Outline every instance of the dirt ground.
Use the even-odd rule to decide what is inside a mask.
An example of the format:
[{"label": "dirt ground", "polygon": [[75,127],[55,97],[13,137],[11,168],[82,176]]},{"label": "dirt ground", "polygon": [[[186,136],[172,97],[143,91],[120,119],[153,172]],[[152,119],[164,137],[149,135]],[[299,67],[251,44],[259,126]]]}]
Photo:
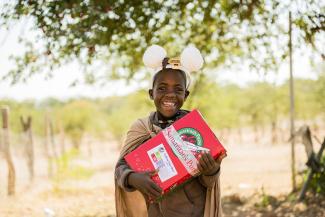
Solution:
[{"label": "dirt ground", "polygon": [[[104,217],[115,216],[114,199],[114,190],[113,169],[118,156],[118,144],[112,141],[105,143],[92,143],[91,154],[86,147],[82,151],[83,155],[74,162],[91,169],[95,172],[90,178],[78,180],[66,180],[58,185],[47,176],[47,163],[41,152],[37,153],[36,164],[36,177],[33,182],[29,182],[25,161],[22,152],[13,150],[17,176],[16,195],[10,197],[6,196],[7,167],[4,159],[0,158],[0,217],[42,217],[46,216],[67,217]],[[325,215],[325,198],[316,198],[319,213],[309,214],[304,214],[311,206],[305,203],[296,204],[293,208],[282,195],[286,195],[291,191],[290,170],[290,144],[279,145],[255,145],[249,144],[243,145],[233,144],[225,145],[228,155],[222,164],[222,171],[221,180],[223,209],[226,217],[257,216],[286,216],[290,217],[299,216],[321,217]],[[306,159],[302,145],[297,145],[296,151],[298,171],[304,168],[304,163]],[[262,210],[263,204],[260,198],[268,200],[266,205]],[[55,215],[46,214],[51,212]]]}]

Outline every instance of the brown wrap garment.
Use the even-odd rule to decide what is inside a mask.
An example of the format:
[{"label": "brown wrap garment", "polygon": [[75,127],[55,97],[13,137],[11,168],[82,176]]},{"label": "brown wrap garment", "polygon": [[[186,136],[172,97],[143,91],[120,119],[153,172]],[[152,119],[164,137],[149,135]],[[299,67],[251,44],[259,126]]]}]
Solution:
[{"label": "brown wrap garment", "polygon": [[[143,195],[139,191],[127,192],[118,186],[116,178],[115,179],[115,197],[116,209],[117,217],[148,217],[146,205]],[[148,139],[152,138],[160,132],[161,128],[151,123],[151,118],[149,116],[145,118],[139,119],[132,125],[127,134],[119,159],[123,158],[126,154],[132,151]],[[220,191],[219,176],[217,180],[211,189],[207,187],[205,206],[204,213],[204,217],[221,217],[222,215],[220,195]]]}]

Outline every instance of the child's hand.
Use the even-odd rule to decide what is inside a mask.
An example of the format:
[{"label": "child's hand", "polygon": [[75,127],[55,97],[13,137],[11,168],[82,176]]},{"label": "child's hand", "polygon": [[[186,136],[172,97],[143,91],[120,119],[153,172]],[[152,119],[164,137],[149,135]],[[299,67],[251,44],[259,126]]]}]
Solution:
[{"label": "child's hand", "polygon": [[156,171],[149,171],[151,172],[137,173],[131,173],[128,177],[128,184],[135,188],[141,192],[146,195],[148,195],[148,197],[154,199],[158,197],[159,197],[162,192],[162,190],[150,177],[156,173],[158,172]]},{"label": "child's hand", "polygon": [[207,175],[213,175],[219,170],[222,159],[220,156],[218,159],[214,160],[210,153],[209,152],[207,153],[203,153],[199,159],[198,166],[197,164],[198,170],[202,173],[200,174]]}]

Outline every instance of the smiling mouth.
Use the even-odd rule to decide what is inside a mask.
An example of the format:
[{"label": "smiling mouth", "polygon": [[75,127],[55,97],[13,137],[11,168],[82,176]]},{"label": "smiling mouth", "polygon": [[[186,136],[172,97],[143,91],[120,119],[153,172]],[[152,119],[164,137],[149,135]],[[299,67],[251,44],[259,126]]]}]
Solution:
[{"label": "smiling mouth", "polygon": [[172,109],[176,107],[176,103],[175,102],[171,102],[165,101],[166,102],[162,102],[162,106],[166,108]]}]

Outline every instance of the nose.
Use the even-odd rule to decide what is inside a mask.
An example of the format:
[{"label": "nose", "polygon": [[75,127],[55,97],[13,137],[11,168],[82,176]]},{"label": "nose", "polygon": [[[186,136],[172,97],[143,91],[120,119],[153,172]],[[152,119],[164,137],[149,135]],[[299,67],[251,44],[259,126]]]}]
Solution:
[{"label": "nose", "polygon": [[168,90],[167,90],[165,94],[165,96],[174,97],[176,96],[176,92],[172,89]]}]

